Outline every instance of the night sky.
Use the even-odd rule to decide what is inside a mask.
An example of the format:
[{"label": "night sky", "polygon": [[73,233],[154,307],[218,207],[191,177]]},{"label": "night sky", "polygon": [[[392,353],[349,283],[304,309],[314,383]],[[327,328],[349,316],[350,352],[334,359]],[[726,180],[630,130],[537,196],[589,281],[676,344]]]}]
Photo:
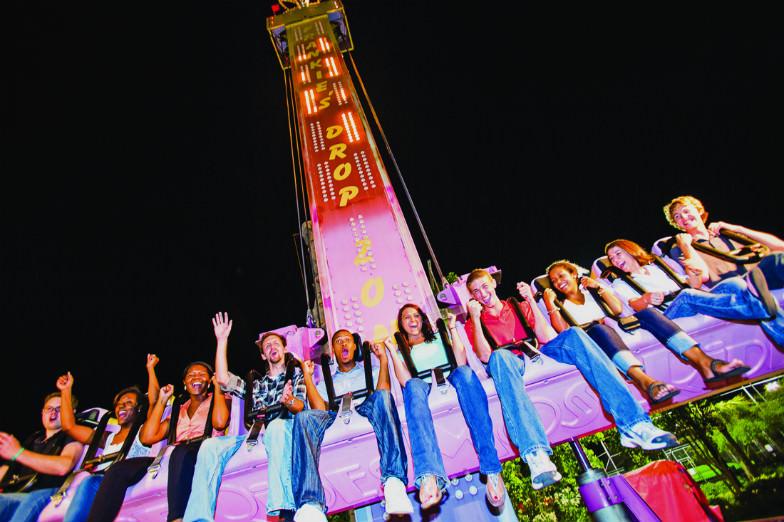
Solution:
[{"label": "night sky", "polygon": [[[7,114],[10,122],[3,172],[2,304],[6,335],[3,349],[4,397],[0,428],[22,437],[40,425],[40,402],[62,372],[71,370],[82,405],[109,407],[115,391],[134,383],[146,388],[145,353],[158,353],[160,381],[178,383],[187,361],[215,359],[211,316],[226,310],[235,321],[229,351],[229,368],[241,374],[259,361],[254,341],[259,332],[305,321],[306,303],[296,237],[298,226],[282,71],[265,28],[270,2],[52,3],[20,2],[16,7]],[[353,56],[443,271],[463,274],[476,267],[495,265],[505,271],[500,295],[510,295],[517,280],[532,280],[553,260],[565,257],[588,266],[612,238],[627,237],[647,246],[671,232],[660,207],[674,196],[691,193],[704,201],[713,218],[784,235],[781,222],[783,39],[771,13],[665,3],[634,11],[616,8],[528,7],[501,8],[502,4],[406,3],[346,0],[346,11],[355,44]],[[412,216],[391,162],[387,167],[405,211]],[[413,219],[409,221],[422,255],[427,253]]]}]

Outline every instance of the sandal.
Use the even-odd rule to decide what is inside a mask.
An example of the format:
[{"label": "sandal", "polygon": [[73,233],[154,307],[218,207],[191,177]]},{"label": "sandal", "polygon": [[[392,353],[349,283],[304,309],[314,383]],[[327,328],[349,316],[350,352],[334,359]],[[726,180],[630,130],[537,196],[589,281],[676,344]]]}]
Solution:
[{"label": "sandal", "polygon": [[504,506],[506,493],[503,481],[500,473],[494,473],[487,476],[486,493],[486,499],[489,505],[496,509]]},{"label": "sandal", "polygon": [[[426,509],[438,504],[439,504],[442,498],[442,493],[441,489],[438,485],[438,479],[433,475],[427,475],[422,480],[420,485],[419,498],[421,505],[421,509]],[[435,488],[435,492],[431,491]]]},{"label": "sandal", "polygon": [[750,367],[742,365],[723,373],[721,373],[717,370],[718,366],[729,364],[725,361],[715,359],[711,362],[710,369],[714,376],[703,381],[708,384],[724,380],[741,375],[749,371]]},{"label": "sandal", "polygon": [[666,383],[659,381],[655,381],[649,385],[647,392],[649,399],[650,403],[653,405],[659,404],[679,394],[681,390],[674,389],[667,393],[657,398],[654,399],[655,391],[661,388],[665,388],[666,389],[668,385]]}]

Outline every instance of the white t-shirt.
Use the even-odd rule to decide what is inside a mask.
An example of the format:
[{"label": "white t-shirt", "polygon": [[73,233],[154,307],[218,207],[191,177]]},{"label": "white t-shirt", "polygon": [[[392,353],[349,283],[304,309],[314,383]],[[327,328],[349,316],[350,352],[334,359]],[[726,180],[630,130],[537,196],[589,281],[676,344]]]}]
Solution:
[{"label": "white t-shirt", "polygon": [[[661,292],[666,295],[679,291],[682,288],[666,274],[662,269],[653,264],[649,264],[642,267],[642,273],[629,275],[636,282],[648,292]],[[612,282],[612,286],[617,295],[626,303],[633,299],[640,297],[640,294],[619,277]]]},{"label": "white t-shirt", "polygon": [[591,293],[581,289],[581,293],[585,298],[585,303],[581,305],[570,301],[568,299],[563,301],[564,308],[572,317],[576,321],[578,325],[589,323],[593,321],[606,318],[606,314],[604,310],[596,301]]}]

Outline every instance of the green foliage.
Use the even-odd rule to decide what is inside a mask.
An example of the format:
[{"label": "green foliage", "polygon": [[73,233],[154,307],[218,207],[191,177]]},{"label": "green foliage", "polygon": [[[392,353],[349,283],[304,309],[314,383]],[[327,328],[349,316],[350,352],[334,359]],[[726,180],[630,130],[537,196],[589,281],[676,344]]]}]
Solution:
[{"label": "green foliage", "polygon": [[454,272],[449,272],[445,277],[445,278],[449,284],[453,284],[458,281],[459,276]]},{"label": "green foliage", "polygon": [[725,520],[746,520],[767,518],[781,515],[781,499],[784,492],[784,466],[780,465],[777,470],[770,474],[760,476],[746,485],[736,499],[731,494],[728,490],[723,492],[714,484],[701,484],[701,488],[706,495],[711,505],[720,505]]},{"label": "green foliage", "polygon": [[[545,522],[561,520],[578,521],[589,521],[590,519],[578,491],[576,478],[582,470],[567,443],[553,449],[552,461],[564,477],[560,482],[543,490],[535,491],[531,484],[529,471],[527,465],[519,459],[504,463],[503,476],[511,503],[515,507],[517,516],[520,522]],[[600,462],[591,449],[585,449],[592,466],[601,467]]]},{"label": "green foliage", "polygon": [[351,510],[348,510],[336,513],[327,515],[328,522],[350,522],[351,518],[350,516]]}]

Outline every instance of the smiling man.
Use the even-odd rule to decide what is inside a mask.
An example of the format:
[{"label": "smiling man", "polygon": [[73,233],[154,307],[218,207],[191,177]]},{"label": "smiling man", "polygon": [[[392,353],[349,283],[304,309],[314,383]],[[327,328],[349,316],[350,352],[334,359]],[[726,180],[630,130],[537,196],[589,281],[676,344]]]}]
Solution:
[{"label": "smiling man", "polygon": [[[761,319],[760,326],[778,346],[784,346],[784,314],[775,299],[768,290],[784,288],[784,240],[772,234],[720,221],[707,224],[708,214],[702,202],[693,196],[678,196],[664,206],[664,212],[669,224],[683,232],[675,236],[676,244],[664,255],[678,262],[689,275],[700,277],[706,289],[719,294],[728,284],[736,284],[734,277],[741,278],[749,291],[763,303],[767,318],[757,314],[749,316],[739,316],[740,319]],[[693,243],[699,243],[727,253],[739,248],[742,244],[722,234],[722,229],[742,235],[770,250],[757,264],[737,264],[697,250]]]},{"label": "smiling man", "polygon": [[[497,282],[486,270],[478,269],[471,272],[466,281],[466,286],[473,299],[467,304],[470,318],[466,325],[466,333],[479,359],[484,363],[495,384],[508,433],[523,459],[529,465],[534,489],[540,489],[558,481],[562,478],[548,457],[552,451],[539,415],[525,390],[524,383],[525,361],[521,355],[506,349],[493,349],[484,332],[485,328],[499,347],[526,338],[525,330],[510,303],[499,299],[496,293]],[[572,327],[557,335],[543,316],[535,302],[529,285],[521,282],[517,286],[523,301],[520,308],[540,344],[540,352],[559,362],[575,365],[598,394],[606,412],[612,414],[621,435],[621,444],[629,448],[640,447],[646,450],[664,449],[678,443],[673,435],[654,426],[649,417],[635,400],[611,360],[580,328]]]},{"label": "smiling man", "polygon": [[0,467],[0,487],[3,492],[0,496],[0,521],[23,522],[33,522],[48,503],[51,497],[63,483],[66,475],[72,471],[81,456],[83,446],[62,431],[60,418],[61,406],[60,391],[46,396],[41,414],[43,430],[32,434],[21,446],[16,438],[6,432],[0,432],[0,457],[9,464]]},{"label": "smiling man", "polygon": [[[299,508],[295,516],[295,522],[326,521],[325,513],[327,509],[323,488],[318,471],[318,464],[321,446],[325,432],[335,420],[337,413],[328,409],[328,395],[324,383],[314,384],[312,377],[314,368],[312,361],[304,361],[305,379],[311,409],[305,410],[295,416],[293,431],[293,458],[292,481],[296,503]],[[376,434],[380,456],[380,471],[384,492],[386,513],[390,515],[412,514],[414,508],[406,494],[407,463],[400,420],[390,391],[390,383],[386,352],[382,344],[374,344],[372,350],[380,362],[379,368],[373,367],[375,389],[367,398],[355,400],[356,412],[369,420]],[[364,365],[370,361],[356,362],[355,356],[358,349],[352,333],[346,330],[338,330],[332,337],[332,348],[337,367],[332,374],[333,388],[337,397],[366,388]]]},{"label": "smiling man", "polygon": [[[273,332],[268,332],[261,335],[256,343],[267,370],[261,379],[255,379],[252,384],[252,398],[254,410],[279,404],[283,405],[282,414],[268,423],[261,437],[268,457],[267,513],[281,520],[292,520],[295,508],[291,484],[291,453],[293,416],[305,408],[306,389],[302,373],[298,368],[290,380],[286,380],[286,337]],[[213,521],[223,470],[245,441],[247,435],[213,437],[203,443],[199,451],[193,478],[192,489],[183,520],[188,521]],[[242,379],[229,373],[227,362],[227,343],[232,324],[227,315],[218,313],[212,321],[217,341],[216,354],[216,381],[229,392],[244,397],[245,384]]]}]

